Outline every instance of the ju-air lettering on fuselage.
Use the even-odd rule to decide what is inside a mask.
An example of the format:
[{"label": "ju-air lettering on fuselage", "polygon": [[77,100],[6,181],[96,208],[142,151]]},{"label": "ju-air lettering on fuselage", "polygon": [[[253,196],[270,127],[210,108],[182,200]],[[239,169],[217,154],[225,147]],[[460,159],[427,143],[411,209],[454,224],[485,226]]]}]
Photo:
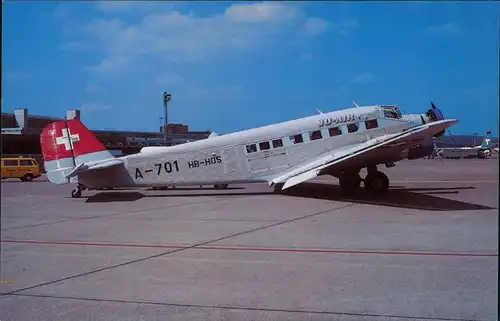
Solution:
[{"label": "ju-air lettering on fuselage", "polygon": [[329,117],[318,120],[318,127],[328,126],[334,124],[339,124],[356,120],[356,115],[354,114],[345,114],[347,115],[343,115],[336,117]]},{"label": "ju-air lettering on fuselage", "polygon": [[206,158],[202,160],[197,160],[189,161],[188,163],[188,167],[191,168],[196,168],[202,166],[200,165],[208,166],[220,163],[222,162],[221,156],[217,155],[215,155]]},{"label": "ju-air lettering on fuselage", "polygon": [[[177,162],[177,160],[172,162],[166,161],[168,162],[154,164],[154,168],[146,169],[144,171],[145,175],[153,172],[157,175],[168,174],[174,172],[172,171],[179,172],[178,160]],[[135,179],[141,178],[145,178],[144,177],[142,173],[139,168],[136,168],[135,173]]]}]

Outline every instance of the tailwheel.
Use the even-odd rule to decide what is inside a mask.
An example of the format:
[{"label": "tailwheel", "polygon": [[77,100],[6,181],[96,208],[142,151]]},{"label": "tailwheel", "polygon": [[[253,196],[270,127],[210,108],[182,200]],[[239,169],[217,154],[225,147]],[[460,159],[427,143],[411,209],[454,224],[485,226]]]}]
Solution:
[{"label": "tailwheel", "polygon": [[361,178],[358,173],[342,173],[339,178],[339,180],[341,191],[343,195],[352,195],[361,184]]},{"label": "tailwheel", "polygon": [[371,194],[378,195],[383,194],[387,192],[389,187],[389,180],[387,176],[383,173],[379,171],[373,171],[375,172],[368,173],[364,180],[364,186],[366,191]]},{"label": "tailwheel", "polygon": [[73,190],[71,194],[72,197],[75,198],[80,198],[82,193],[81,189],[79,188],[77,188]]},{"label": "tailwheel", "polygon": [[71,194],[73,198],[80,198],[83,190],[90,190],[90,188],[88,188],[84,185],[82,184],[78,184],[76,188],[73,190]]}]

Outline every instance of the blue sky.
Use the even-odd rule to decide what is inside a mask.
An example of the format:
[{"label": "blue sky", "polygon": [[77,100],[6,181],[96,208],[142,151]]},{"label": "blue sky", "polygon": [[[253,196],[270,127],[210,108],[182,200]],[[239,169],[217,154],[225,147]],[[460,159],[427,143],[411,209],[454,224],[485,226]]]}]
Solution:
[{"label": "blue sky", "polygon": [[351,107],[353,100],[360,105],[375,104],[395,104],[408,113],[424,113],[433,99],[446,116],[458,118],[461,122],[450,130],[455,134],[469,134],[491,128],[498,135],[498,34],[500,3],[491,2],[258,2],[172,3],[150,2],[5,2],[3,9],[2,109],[28,108],[30,113],[64,117],[66,109],[81,108],[83,120],[90,129],[158,130],[162,113],[162,93],[166,90],[172,93],[169,114],[170,122],[186,123],[194,130],[208,129],[224,133],[311,115],[317,109],[327,111]]}]

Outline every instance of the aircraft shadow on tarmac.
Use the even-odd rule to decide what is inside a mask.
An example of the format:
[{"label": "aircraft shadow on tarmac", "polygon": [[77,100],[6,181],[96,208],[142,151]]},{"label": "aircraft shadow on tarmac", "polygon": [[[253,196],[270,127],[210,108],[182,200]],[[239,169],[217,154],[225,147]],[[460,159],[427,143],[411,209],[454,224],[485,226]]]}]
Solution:
[{"label": "aircraft shadow on tarmac", "polygon": [[[268,195],[277,195],[349,202],[361,204],[368,204],[404,208],[438,211],[471,210],[485,210],[494,208],[478,204],[469,203],[430,195],[428,194],[460,194],[459,190],[470,189],[476,189],[472,187],[430,188],[408,188],[399,186],[395,186],[390,189],[386,195],[377,197],[370,197],[361,188],[355,195],[348,197],[342,196],[339,185],[321,184],[323,183],[306,182],[284,191],[276,192],[272,190],[265,192],[233,192],[230,190],[240,189],[244,189],[235,187],[208,193],[206,191],[217,189],[202,188],[184,188],[170,189],[160,194],[150,194],[146,195],[140,192],[103,192],[87,197],[86,203],[132,201],[136,201],[145,197],[159,197],[163,198],[174,197],[203,197],[224,196],[228,197]],[[176,192],[185,190],[195,190],[199,192],[191,193],[181,194]]]},{"label": "aircraft shadow on tarmac", "polygon": [[1,183],[13,183],[24,184],[39,183],[48,182],[48,180],[39,180],[35,179],[31,181],[27,182],[23,182],[18,179],[14,179],[10,180],[2,180]]},{"label": "aircraft shadow on tarmac", "polygon": [[[215,187],[202,187],[204,188],[196,187],[176,187],[174,188],[170,187],[166,189],[163,190],[178,191],[192,191],[197,190],[195,191],[206,190],[219,190],[220,192],[220,189],[216,189]],[[244,189],[243,187],[227,187],[223,190],[237,190]],[[148,191],[153,191],[153,188],[149,188]]]},{"label": "aircraft shadow on tarmac", "polygon": [[293,196],[314,198],[328,200],[354,202],[352,203],[378,205],[383,206],[438,211],[471,210],[480,210],[493,209],[492,207],[449,199],[430,195],[431,194],[460,194],[459,190],[463,190],[476,189],[472,187],[429,188],[409,188],[397,186],[391,187],[386,195],[377,197],[372,197],[368,195],[360,188],[355,195],[347,197],[342,196],[339,185],[330,185],[318,183],[304,183],[293,188],[288,192],[284,190],[283,194]]}]

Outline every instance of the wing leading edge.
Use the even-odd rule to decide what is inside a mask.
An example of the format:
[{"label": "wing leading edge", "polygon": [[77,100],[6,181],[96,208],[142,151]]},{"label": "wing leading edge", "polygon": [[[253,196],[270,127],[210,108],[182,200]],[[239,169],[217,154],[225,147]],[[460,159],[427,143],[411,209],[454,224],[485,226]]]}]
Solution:
[{"label": "wing leading edge", "polygon": [[455,124],[458,120],[452,119],[450,120],[442,120],[415,127],[401,133],[387,135],[370,140],[364,143],[359,144],[342,149],[335,150],[331,153],[319,157],[299,167],[287,172],[283,175],[276,177],[269,182],[270,187],[276,184],[284,183],[282,190],[286,189],[316,177],[324,170],[332,167],[336,165],[347,163],[355,158],[360,157],[366,154],[375,152],[380,148],[387,147],[387,148],[404,146],[410,144],[414,144],[419,141],[435,134]]}]

